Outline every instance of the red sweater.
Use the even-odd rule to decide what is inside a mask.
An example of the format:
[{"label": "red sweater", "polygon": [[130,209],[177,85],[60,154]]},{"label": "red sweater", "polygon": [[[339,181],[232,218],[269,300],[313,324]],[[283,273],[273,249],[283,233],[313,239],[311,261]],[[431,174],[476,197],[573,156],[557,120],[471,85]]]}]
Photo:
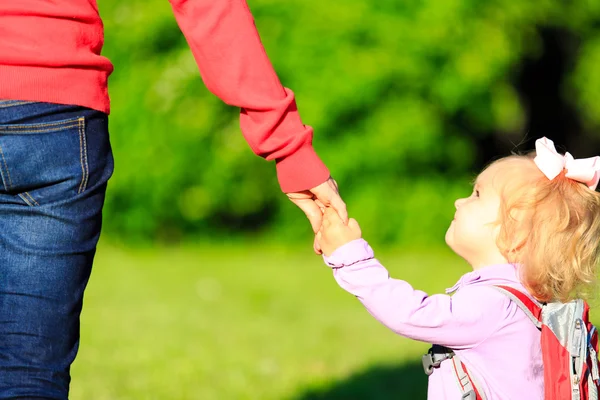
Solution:
[{"label": "red sweater", "polygon": [[[240,123],[242,132],[255,154],[270,160],[276,160],[278,178],[283,192],[290,192],[309,189],[327,180],[329,172],[314,151],[312,145],[312,129],[302,124],[292,91],[282,86],[264,50],[245,0],[170,0],[177,21],[191,48],[204,82],[209,90],[228,104],[241,108]],[[109,113],[108,78],[113,69],[111,62],[100,54],[103,44],[103,26],[95,0],[64,0],[60,1],[32,0],[0,1],[0,99],[27,100],[79,105]]]}]

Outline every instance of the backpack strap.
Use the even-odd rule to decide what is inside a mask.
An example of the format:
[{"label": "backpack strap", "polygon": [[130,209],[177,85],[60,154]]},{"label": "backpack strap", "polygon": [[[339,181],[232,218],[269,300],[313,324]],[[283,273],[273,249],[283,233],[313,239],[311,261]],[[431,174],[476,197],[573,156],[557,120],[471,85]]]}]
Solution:
[{"label": "backpack strap", "polygon": [[495,288],[510,298],[518,307],[522,309],[525,313],[540,330],[542,326],[542,320],[541,316],[542,312],[542,304],[534,300],[528,295],[519,290],[509,286],[495,285],[494,288]]},{"label": "backpack strap", "polygon": [[461,394],[461,400],[486,400],[485,392],[482,390],[482,386],[467,372],[467,368],[453,350],[439,345],[432,345],[427,354],[423,358],[423,365],[426,375],[432,375],[434,368],[438,368],[443,361],[451,359],[452,360],[455,373]]},{"label": "backpack strap", "polygon": [[485,394],[480,385],[477,381],[473,379],[467,371],[466,367],[457,355],[455,355],[450,359],[452,359],[453,365],[455,371],[462,395],[461,400],[486,400]]},{"label": "backpack strap", "polygon": [[[435,344],[423,358],[423,366],[426,374],[430,376],[434,368],[438,368],[443,360],[451,359],[457,379],[462,395],[461,400],[486,400],[485,392],[482,390],[482,386],[467,372],[467,368],[457,355],[453,351],[442,346],[435,346]],[[521,308],[536,326],[541,330],[542,324],[541,316],[542,310],[542,304],[534,300],[530,296],[519,290],[509,286],[498,285],[493,287],[507,296],[520,308]]]},{"label": "backpack strap", "polygon": [[597,360],[598,360],[598,355],[595,348],[594,341],[594,335],[598,335],[597,334],[596,326],[592,325],[588,337],[588,349],[592,363],[591,378],[597,386],[600,379],[600,373]]}]

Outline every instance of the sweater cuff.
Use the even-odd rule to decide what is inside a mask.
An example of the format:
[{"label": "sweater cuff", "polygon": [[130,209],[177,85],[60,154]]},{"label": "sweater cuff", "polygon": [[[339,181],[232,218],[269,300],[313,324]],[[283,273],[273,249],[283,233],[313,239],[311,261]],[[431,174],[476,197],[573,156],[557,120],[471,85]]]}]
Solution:
[{"label": "sweater cuff", "polygon": [[333,268],[340,268],[351,265],[374,258],[374,252],[367,242],[363,238],[354,240],[336,249],[330,257],[323,255],[323,258],[326,265]]},{"label": "sweater cuff", "polygon": [[297,192],[311,189],[325,182],[329,179],[330,175],[329,171],[325,165],[318,156],[311,145],[308,144],[301,147],[294,153],[278,161],[276,165],[278,178],[281,188],[284,193]]}]

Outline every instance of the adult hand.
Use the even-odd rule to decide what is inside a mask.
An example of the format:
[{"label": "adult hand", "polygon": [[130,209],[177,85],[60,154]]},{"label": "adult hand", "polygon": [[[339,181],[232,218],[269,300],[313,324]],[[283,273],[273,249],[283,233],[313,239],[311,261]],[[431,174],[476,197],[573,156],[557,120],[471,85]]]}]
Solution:
[{"label": "adult hand", "polygon": [[[335,210],[344,224],[348,224],[348,215],[346,206],[339,194],[337,184],[334,179],[330,177],[327,181],[309,190],[287,193],[288,198],[304,212],[310,221],[313,231],[316,234],[321,227],[323,217],[323,213],[326,207],[330,207]],[[322,253],[315,236],[314,249],[316,254]]]},{"label": "adult hand", "polygon": [[326,208],[323,217],[322,225],[316,236],[319,245],[325,255],[329,256],[334,253],[336,249],[350,242],[361,238],[362,235],[360,227],[355,219],[351,218],[347,224],[344,224],[336,212],[330,208]]}]

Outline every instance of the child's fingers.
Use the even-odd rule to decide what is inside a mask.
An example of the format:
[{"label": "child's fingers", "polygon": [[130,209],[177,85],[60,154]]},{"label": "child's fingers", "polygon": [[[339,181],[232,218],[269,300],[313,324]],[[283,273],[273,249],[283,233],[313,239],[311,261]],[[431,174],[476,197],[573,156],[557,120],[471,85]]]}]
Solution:
[{"label": "child's fingers", "polygon": [[324,212],[325,215],[328,216],[332,216],[337,214],[333,208],[331,207],[325,207]]},{"label": "child's fingers", "polygon": [[360,229],[360,227],[356,219],[350,217],[348,226],[353,229]]},{"label": "child's fingers", "polygon": [[322,213],[324,213],[326,209],[326,206],[319,200],[317,199],[313,201],[319,206],[319,207]]},{"label": "child's fingers", "polygon": [[361,229],[358,223],[355,219],[351,218],[349,220],[348,226],[353,232],[357,232],[360,235],[362,235]]},{"label": "child's fingers", "polygon": [[[322,254],[322,251],[320,241],[320,236],[318,231],[317,235],[315,235],[315,238],[313,242],[313,248],[314,252],[318,255]],[[317,236],[318,234],[319,236]]]},{"label": "child's fingers", "polygon": [[328,220],[331,223],[343,223],[343,222],[339,215],[333,208],[329,207],[328,206],[325,210],[324,216],[324,220]]},{"label": "child's fingers", "polygon": [[325,213],[323,214],[323,218],[322,225],[327,228],[328,227],[332,224],[332,220],[331,215],[325,208]]}]

